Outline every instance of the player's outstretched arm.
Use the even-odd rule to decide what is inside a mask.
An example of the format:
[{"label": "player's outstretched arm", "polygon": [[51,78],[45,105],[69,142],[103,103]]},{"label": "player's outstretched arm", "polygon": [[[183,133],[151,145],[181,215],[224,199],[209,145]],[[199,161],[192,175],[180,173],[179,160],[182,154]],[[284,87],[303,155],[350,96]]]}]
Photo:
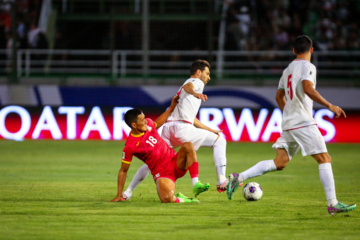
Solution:
[{"label": "player's outstretched arm", "polygon": [[336,106],[335,106],[330,103],[324,98],[321,96],[319,92],[314,89],[312,81],[304,80],[302,82],[304,92],[314,101],[326,107],[335,114],[335,117],[338,118],[342,115],[346,118],[346,115],[344,111],[340,107]]},{"label": "player's outstretched arm", "polygon": [[171,104],[168,109],[155,120],[156,125],[156,129],[160,128],[167,120],[170,115],[173,111],[177,105],[178,104],[179,96],[174,96],[172,100]]},{"label": "player's outstretched arm", "polygon": [[130,164],[122,162],[122,165],[119,171],[118,176],[118,189],[117,196],[109,202],[115,202],[124,201],[121,196],[125,183],[128,169],[129,169]]},{"label": "player's outstretched arm", "polygon": [[194,126],[197,128],[199,128],[207,130],[216,134],[217,134],[223,131],[224,130],[214,130],[208,127],[202,123],[196,118],[194,120]]}]

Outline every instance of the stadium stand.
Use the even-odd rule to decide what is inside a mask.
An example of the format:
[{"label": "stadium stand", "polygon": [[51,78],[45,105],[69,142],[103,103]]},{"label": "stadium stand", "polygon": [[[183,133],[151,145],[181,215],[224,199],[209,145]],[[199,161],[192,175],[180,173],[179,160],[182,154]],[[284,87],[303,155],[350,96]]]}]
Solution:
[{"label": "stadium stand", "polygon": [[[30,83],[39,78],[52,82],[48,78],[55,78],[55,84],[69,84],[73,78],[100,79],[91,81],[85,80],[79,83],[114,84],[138,84],[134,79],[145,79],[141,84],[172,84],[171,80],[186,74],[187,64],[195,58],[206,58],[212,62],[213,84],[244,84],[251,85],[264,84],[277,78],[285,63],[292,58],[290,42],[298,35],[305,34],[314,39],[315,52],[313,61],[317,64],[320,74],[335,85],[340,77],[346,79],[350,85],[358,85],[360,54],[359,22],[360,2],[351,0],[298,1],[292,0],[228,0],[224,1],[212,0],[149,0],[149,33],[148,71],[144,74],[142,30],[143,10],[142,0],[91,0],[86,2],[79,0],[68,1],[56,0],[25,0],[21,1],[5,1],[0,6],[0,59],[2,83]],[[42,27],[40,19],[43,10],[50,2],[52,6],[48,7],[52,12],[47,15],[47,29]],[[221,31],[222,19],[225,23],[225,31]],[[225,40],[222,48],[220,44],[222,34]]]}]

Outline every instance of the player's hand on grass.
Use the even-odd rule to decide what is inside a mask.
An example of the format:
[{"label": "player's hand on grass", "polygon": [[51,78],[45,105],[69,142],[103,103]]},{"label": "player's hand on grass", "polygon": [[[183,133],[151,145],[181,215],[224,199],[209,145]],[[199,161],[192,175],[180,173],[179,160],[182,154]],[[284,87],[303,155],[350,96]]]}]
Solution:
[{"label": "player's hand on grass", "polygon": [[127,200],[122,197],[122,196],[118,196],[116,197],[109,202],[116,202],[125,201]]},{"label": "player's hand on grass", "polygon": [[334,114],[335,112],[335,117],[338,118],[342,115],[346,118],[346,115],[343,109],[339,107],[334,105],[330,105],[329,110],[333,112]]}]

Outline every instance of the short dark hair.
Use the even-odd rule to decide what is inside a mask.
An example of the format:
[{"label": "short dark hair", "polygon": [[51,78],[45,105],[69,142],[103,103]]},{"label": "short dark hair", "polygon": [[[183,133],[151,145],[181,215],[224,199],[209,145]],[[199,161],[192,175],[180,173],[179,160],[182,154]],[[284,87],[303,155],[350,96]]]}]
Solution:
[{"label": "short dark hair", "polygon": [[199,71],[204,71],[205,67],[208,67],[210,70],[210,63],[205,60],[197,59],[199,60],[194,61],[191,66],[190,71],[190,75],[194,75],[199,68],[201,70]]},{"label": "short dark hair", "polygon": [[307,52],[311,49],[312,45],[312,41],[309,37],[305,35],[301,35],[296,38],[294,44],[294,49],[296,54],[299,54]]},{"label": "short dark hair", "polygon": [[126,112],[124,117],[125,119],[126,124],[131,128],[131,123],[136,122],[137,122],[138,116],[142,114],[143,113],[142,110],[138,109],[131,109]]}]

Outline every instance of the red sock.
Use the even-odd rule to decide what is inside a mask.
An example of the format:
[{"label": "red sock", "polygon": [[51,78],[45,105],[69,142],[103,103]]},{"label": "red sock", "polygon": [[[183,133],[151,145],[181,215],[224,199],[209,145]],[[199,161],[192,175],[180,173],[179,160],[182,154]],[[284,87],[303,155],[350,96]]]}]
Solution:
[{"label": "red sock", "polygon": [[188,168],[191,178],[198,177],[199,173],[199,171],[198,162],[195,162]]}]

